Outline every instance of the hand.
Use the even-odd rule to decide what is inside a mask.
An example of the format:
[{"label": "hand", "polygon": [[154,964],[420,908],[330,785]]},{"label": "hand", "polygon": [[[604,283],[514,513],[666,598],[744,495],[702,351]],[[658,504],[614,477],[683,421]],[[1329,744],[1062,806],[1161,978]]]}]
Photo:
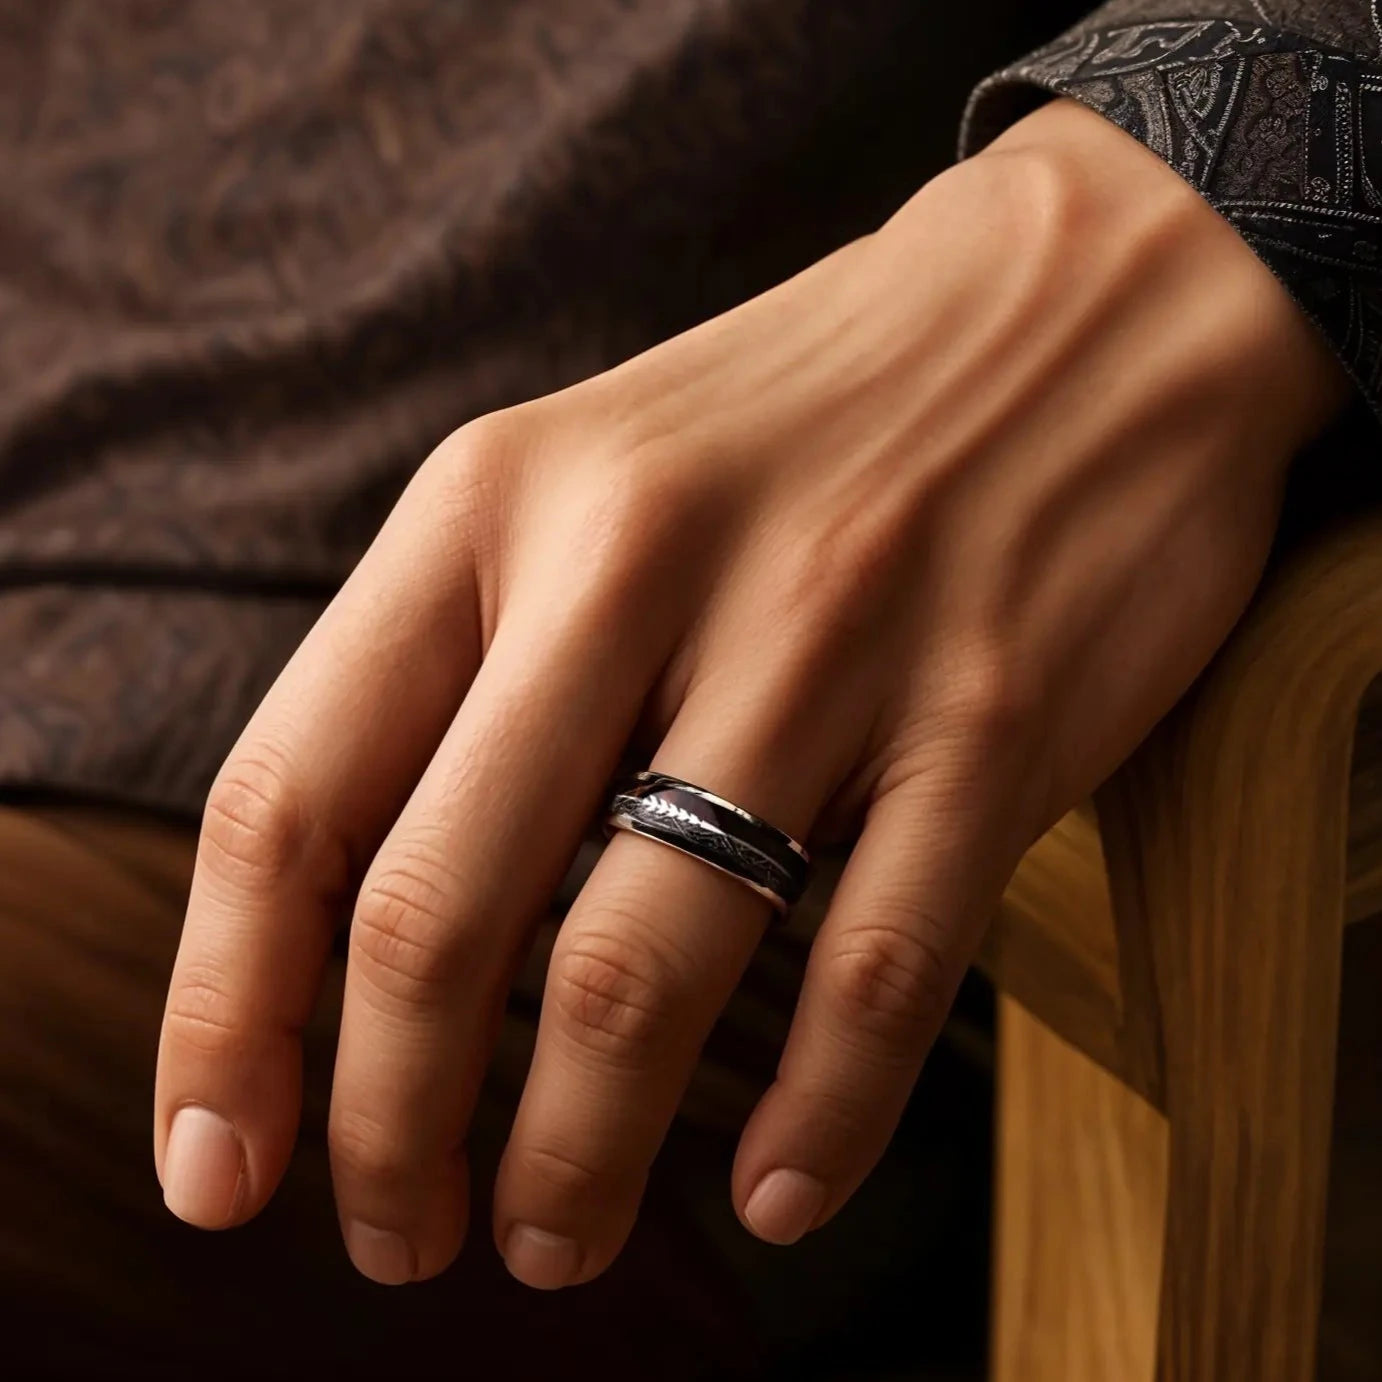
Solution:
[{"label": "hand", "polygon": [[[355,571],[253,717],[212,788],[159,1054],[155,1154],[171,1209],[205,1228],[239,1223],[262,1208],[287,1164],[299,1116],[299,1041],[335,927],[354,899],[348,973],[330,1125],[336,1196],[350,1254],[368,1276],[395,1283],[439,1273],[457,1252],[467,1224],[466,1126],[511,976],[625,749],[739,803],[800,838],[858,838],[813,949],[781,1068],[744,1132],[731,1187],[738,1214],[761,1237],[785,1243],[836,1214],[882,1152],[1002,887],[1028,843],[1116,767],[1203,667],[1249,599],[1271,539],[1288,459],[1342,402],[1346,385],[1313,329],[1233,231],[1166,167],[1102,118],[1060,101],[1018,123],[988,151],[934,180],[884,227],[755,300],[589,382],[465,427],[427,460]],[[616,1257],[699,1048],[769,921],[768,904],[733,880],[677,852],[622,833],[609,844],[561,930],[548,973],[536,1053],[495,1188],[494,1235],[517,1277],[547,1288],[591,1279]]]}]

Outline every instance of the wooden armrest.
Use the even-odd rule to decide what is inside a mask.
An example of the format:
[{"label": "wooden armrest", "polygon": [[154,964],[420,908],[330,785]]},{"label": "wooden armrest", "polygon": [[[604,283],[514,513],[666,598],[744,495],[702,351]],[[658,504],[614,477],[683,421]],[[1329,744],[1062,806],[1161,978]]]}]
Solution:
[{"label": "wooden armrest", "polygon": [[[1382,694],[1373,686],[1382,670],[1382,513],[1321,535],[1270,575],[1238,628],[1191,691],[1095,798],[1049,831],[1024,858],[1006,893],[979,962],[997,984],[1052,1028],[1159,1107],[1163,1104],[1163,1056],[1148,897],[1162,877],[1184,877],[1189,855],[1204,869],[1214,870],[1213,833],[1253,828],[1262,851],[1295,850],[1306,836],[1318,845],[1314,878],[1301,882],[1323,899],[1338,891],[1345,921],[1382,912]],[[1255,794],[1251,821],[1244,818],[1243,796]]]}]

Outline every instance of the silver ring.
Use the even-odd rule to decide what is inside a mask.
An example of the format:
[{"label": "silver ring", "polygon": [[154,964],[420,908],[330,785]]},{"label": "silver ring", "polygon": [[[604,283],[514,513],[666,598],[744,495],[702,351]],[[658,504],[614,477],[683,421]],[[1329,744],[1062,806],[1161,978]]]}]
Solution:
[{"label": "silver ring", "polygon": [[621,828],[670,846],[728,874],[766,898],[783,914],[801,895],[807,883],[809,854],[798,841],[750,812],[698,786],[668,774],[644,771],[616,790],[609,803],[605,823],[607,833]]}]

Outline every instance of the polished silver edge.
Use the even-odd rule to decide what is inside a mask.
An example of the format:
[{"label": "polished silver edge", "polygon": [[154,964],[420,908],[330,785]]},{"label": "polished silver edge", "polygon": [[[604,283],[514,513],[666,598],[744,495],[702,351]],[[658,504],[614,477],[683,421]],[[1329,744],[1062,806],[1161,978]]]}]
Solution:
[{"label": "polished silver edge", "polygon": [[663,845],[718,871],[771,902],[777,911],[785,915],[789,910],[789,904],[783,896],[742,876],[741,874],[657,834],[642,828],[641,823],[624,812],[612,812],[605,817],[607,826],[628,831],[655,843]]},{"label": "polished silver edge", "polygon": [[729,810],[755,825],[772,831],[807,864],[811,861],[808,851],[796,839],[767,820],[728,800],[702,787],[669,773],[652,770],[643,770],[633,774],[633,782],[649,782],[664,779],[682,789],[697,795],[716,805]]},{"label": "polished silver edge", "polygon": [[686,822],[695,824],[721,839],[729,840],[739,847],[750,851],[760,859],[771,869],[780,874],[787,874],[783,864],[771,854],[750,841],[723,829],[714,822],[672,804],[661,802],[655,794],[639,797],[626,793],[618,793],[611,805],[612,812],[620,800],[627,800],[655,814],[674,817]]}]

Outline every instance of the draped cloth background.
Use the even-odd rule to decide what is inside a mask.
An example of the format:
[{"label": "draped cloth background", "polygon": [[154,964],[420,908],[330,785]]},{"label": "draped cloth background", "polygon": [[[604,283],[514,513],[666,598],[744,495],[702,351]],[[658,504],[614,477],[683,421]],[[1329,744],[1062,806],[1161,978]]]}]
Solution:
[{"label": "draped cloth background", "polygon": [[[789,929],[765,945],[702,1065],[628,1254],[604,1282],[535,1306],[479,1244],[444,1281],[381,1298],[345,1266],[332,1219],[322,1134],[336,986],[310,1031],[306,1136],[288,1183],[262,1222],[229,1238],[191,1234],[161,1211],[147,1151],[153,1045],[194,842],[189,823],[238,730],[432,446],[471,417],[570,384],[733,304],[880,222],[951,156],[967,93],[989,71],[963,126],[967,151],[1052,92],[1083,99],[1155,149],[1228,217],[1320,325],[1375,406],[1382,359],[1382,29],[1373,0],[1116,0],[1091,14],[1076,0],[239,0],[0,0],[0,794],[76,796],[154,808],[183,822],[72,806],[0,811],[0,1299],[6,1363],[26,1376],[274,1376],[273,1365],[361,1376],[429,1349],[492,1378],[533,1376],[590,1356],[611,1376],[753,1376],[765,1346],[802,1378],[834,1322],[865,1317],[898,1290],[906,1360],[939,1356],[960,1325],[947,1284],[979,1309],[985,1185],[983,1089],[940,1054],[925,1077],[945,1086],[919,1138],[902,1137],[846,1215],[774,1265],[730,1220],[725,1185],[735,1126],[772,1066],[793,998],[805,937]],[[537,986],[528,974],[512,1007],[476,1145],[496,1153],[531,1035]],[[1372,461],[1377,441],[1360,415],[1349,423]]]},{"label": "draped cloth background", "polygon": [[63,790],[195,814],[235,734],[431,447],[467,419],[595,373],[765,287],[883,219],[951,156],[965,92],[986,71],[1056,25],[1017,0],[958,7],[904,0],[322,0],[0,0],[0,784]]}]

